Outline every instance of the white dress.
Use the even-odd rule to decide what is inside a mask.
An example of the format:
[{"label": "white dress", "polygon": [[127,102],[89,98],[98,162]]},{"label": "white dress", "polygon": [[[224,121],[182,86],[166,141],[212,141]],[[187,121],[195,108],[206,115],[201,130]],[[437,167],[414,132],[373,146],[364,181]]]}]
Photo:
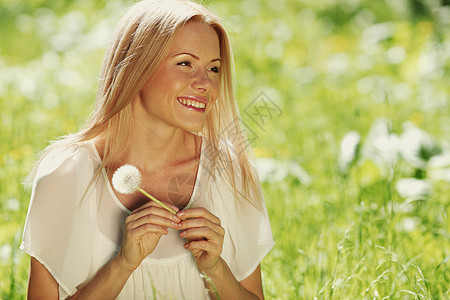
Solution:
[{"label": "white dress", "polygon": [[[85,193],[86,189],[102,161],[94,145],[92,142],[52,151],[42,161],[38,169],[33,186],[30,204],[25,225],[21,249],[42,263],[58,282],[60,299],[64,299],[72,295],[91,280],[99,269],[118,253],[121,244],[124,220],[131,213],[115,196],[104,169],[98,181]],[[268,216],[265,204],[262,212],[248,204],[237,205],[229,185],[219,176],[212,177],[205,166],[205,138],[202,144],[201,159],[192,196],[186,208],[197,207],[204,207],[220,218],[225,234],[221,257],[225,260],[238,281],[245,279],[252,273],[274,244]],[[191,253],[182,247],[186,240],[180,238],[177,231],[169,229],[169,234],[161,238],[156,248],[131,275],[117,299],[209,299],[205,286]]]}]

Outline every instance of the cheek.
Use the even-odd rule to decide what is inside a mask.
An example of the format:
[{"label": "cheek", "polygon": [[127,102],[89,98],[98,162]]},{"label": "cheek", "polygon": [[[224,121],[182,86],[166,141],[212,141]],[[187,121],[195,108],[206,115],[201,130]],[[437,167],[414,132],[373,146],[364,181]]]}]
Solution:
[{"label": "cheek", "polygon": [[181,91],[185,86],[184,82],[175,76],[174,78],[173,75],[170,79],[166,77],[155,80],[148,84],[144,89],[147,97],[152,97],[160,100],[161,101],[167,98],[171,98],[178,95],[179,91]]},{"label": "cheek", "polygon": [[189,76],[187,76],[184,74],[173,74],[173,75],[162,83],[159,85],[167,92],[172,92],[176,94],[177,94],[185,89],[189,84],[190,80]]},{"label": "cheek", "polygon": [[220,92],[220,86],[218,82],[213,82],[213,91],[210,95],[211,97],[212,103],[211,107],[215,105],[217,101],[218,96]]},{"label": "cheek", "polygon": [[175,78],[170,82],[169,81],[170,88],[173,92],[177,93],[181,91],[187,86],[185,78],[184,80]]},{"label": "cheek", "polygon": [[221,85],[220,87],[220,82],[219,78],[215,78],[217,79],[212,80],[213,90],[214,97],[216,98],[220,91]]},{"label": "cheek", "polygon": [[149,83],[152,87],[151,90],[156,93],[170,93],[175,91],[184,87],[188,78],[187,78],[186,74],[182,74],[175,69],[166,66],[166,67],[161,68],[154,74]]}]

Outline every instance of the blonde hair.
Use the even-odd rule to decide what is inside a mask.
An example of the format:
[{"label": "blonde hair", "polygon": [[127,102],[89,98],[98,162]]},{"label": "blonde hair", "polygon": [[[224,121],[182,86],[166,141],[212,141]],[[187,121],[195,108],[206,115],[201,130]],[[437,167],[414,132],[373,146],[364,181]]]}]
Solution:
[{"label": "blonde hair", "polygon": [[[231,184],[238,199],[245,199],[258,208],[262,207],[257,177],[250,161],[250,152],[239,123],[239,114],[234,97],[233,82],[233,57],[228,37],[224,28],[218,18],[201,5],[185,0],[144,0],[132,6],[120,21],[117,26],[105,55],[96,100],[95,108],[84,128],[76,133],[68,135],[54,142],[45,149],[28,177],[28,184],[33,181],[38,167],[44,156],[53,149],[99,138],[104,141],[102,157],[102,165],[110,175],[112,164],[127,143],[130,130],[131,108],[130,104],[167,55],[177,32],[189,21],[198,20],[212,27],[219,37],[221,58],[220,88],[218,98],[206,118],[202,133],[209,138],[211,145],[210,154],[211,170],[220,168],[225,171],[226,178]],[[232,161],[237,161],[242,180],[238,188]],[[222,140],[226,139],[229,129],[234,139],[227,142],[228,146],[223,146]],[[99,170],[94,177],[99,175]]]}]

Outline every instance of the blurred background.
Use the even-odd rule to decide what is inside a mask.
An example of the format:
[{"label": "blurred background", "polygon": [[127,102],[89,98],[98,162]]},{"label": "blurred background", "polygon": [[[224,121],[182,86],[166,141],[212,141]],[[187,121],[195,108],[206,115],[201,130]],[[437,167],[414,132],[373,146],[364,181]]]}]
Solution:
[{"label": "blurred background", "polygon": [[[253,143],[256,163],[262,182],[276,244],[262,264],[266,299],[450,299],[450,112],[450,0],[281,0],[275,1],[243,0],[210,0],[201,2],[225,20],[233,45],[236,67],[236,94],[245,128]],[[80,128],[93,108],[100,69],[105,49],[115,25],[132,1],[110,0],[59,0],[0,1],[0,299],[25,299],[29,258],[18,249],[30,195],[21,184],[38,152],[52,140]]]}]

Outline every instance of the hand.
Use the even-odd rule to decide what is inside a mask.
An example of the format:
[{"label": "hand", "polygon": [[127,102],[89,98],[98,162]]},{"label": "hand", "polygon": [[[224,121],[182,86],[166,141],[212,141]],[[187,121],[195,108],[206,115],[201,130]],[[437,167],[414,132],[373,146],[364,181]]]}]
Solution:
[{"label": "hand", "polygon": [[193,208],[182,211],[176,214],[180,219],[184,219],[178,225],[178,230],[181,229],[180,236],[187,239],[187,243],[183,246],[187,249],[190,250],[194,257],[199,270],[208,273],[214,270],[218,264],[222,250],[225,231],[221,226],[220,219],[204,208]]},{"label": "hand", "polygon": [[[124,267],[131,271],[137,268],[145,257],[154,251],[162,235],[168,234],[168,228],[179,229],[178,223],[182,220],[175,215],[160,206],[153,201],[150,201],[136,209],[126,218],[124,236],[118,256],[119,260]],[[175,211],[179,211],[178,207],[172,206]]]}]

